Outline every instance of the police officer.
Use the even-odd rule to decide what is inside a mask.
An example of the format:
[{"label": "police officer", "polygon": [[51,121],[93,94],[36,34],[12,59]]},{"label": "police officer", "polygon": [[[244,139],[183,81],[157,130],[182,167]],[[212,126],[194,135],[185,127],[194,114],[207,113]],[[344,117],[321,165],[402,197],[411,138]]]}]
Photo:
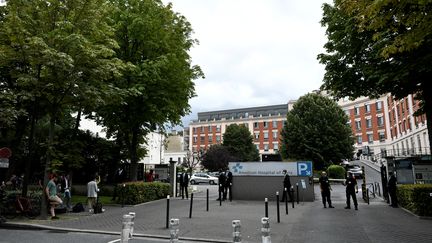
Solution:
[{"label": "police officer", "polygon": [[287,195],[288,194],[291,202],[293,200],[291,192],[292,185],[291,187],[290,177],[287,172],[287,170],[283,170],[284,177],[283,184],[283,195],[281,201],[281,202],[285,202],[283,201],[288,200]]},{"label": "police officer", "polygon": [[323,201],[324,208],[326,208],[326,200],[330,208],[333,208],[330,196],[331,195],[330,191],[332,190],[330,185],[329,180],[325,171],[324,170],[321,174],[321,176],[319,179],[320,186],[322,198],[322,203]]},{"label": "police officer", "polygon": [[[225,182],[225,186],[223,200],[226,200],[227,198],[227,194],[230,201],[232,201],[232,182],[233,178],[232,173],[231,171],[227,170],[225,174],[226,179]],[[229,195],[228,193],[229,190]]]},{"label": "police officer", "polygon": [[393,172],[390,172],[390,178],[388,182],[388,192],[390,196],[391,200],[391,205],[389,206],[396,207],[394,208],[398,207],[397,198],[396,189],[397,191],[397,185],[396,187],[397,181],[396,177]]},{"label": "police officer", "polygon": [[355,210],[358,210],[358,205],[356,197],[356,193],[358,193],[357,182],[354,176],[350,171],[349,174],[345,182],[346,190],[346,201],[347,205],[345,208],[345,209],[349,209],[351,208],[350,203],[350,198],[352,197],[355,208]]},{"label": "police officer", "polygon": [[226,177],[224,171],[220,170],[219,173],[218,181],[219,185],[218,184],[219,188],[219,198],[216,200],[223,200],[225,184],[226,182]]}]

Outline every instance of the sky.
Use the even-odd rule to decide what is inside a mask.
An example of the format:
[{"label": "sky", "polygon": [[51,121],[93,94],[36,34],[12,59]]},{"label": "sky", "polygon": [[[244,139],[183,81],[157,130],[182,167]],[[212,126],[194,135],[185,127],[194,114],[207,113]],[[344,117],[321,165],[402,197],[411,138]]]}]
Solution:
[{"label": "sky", "polygon": [[318,62],[317,55],[324,52],[323,46],[326,42],[325,28],[321,27],[320,21],[322,17],[322,3],[332,1],[316,0],[162,0],[165,4],[169,2],[173,3],[173,10],[186,17],[191,24],[194,31],[193,38],[198,39],[199,43],[190,52],[193,64],[201,67],[205,75],[204,79],[195,80],[195,88],[197,96],[190,100],[191,114],[183,118],[183,125],[187,126],[191,119],[197,119],[197,112],[211,111],[281,104],[285,104],[320,87],[324,73],[324,66]]},{"label": "sky", "polygon": [[[191,24],[194,31],[193,38],[200,42],[190,50],[192,65],[200,65],[206,78],[195,80],[195,86],[196,96],[189,101],[191,108],[191,114],[182,118],[183,126],[187,127],[191,120],[197,119],[197,112],[212,111],[270,105],[285,104],[320,87],[324,73],[324,65],[318,63],[317,55],[324,52],[323,46],[327,41],[325,34],[325,28],[321,27],[320,21],[322,17],[322,4],[332,0],[176,0],[161,0],[165,4],[172,3],[174,11],[184,16]],[[92,122],[84,121],[82,127],[93,127]]]}]

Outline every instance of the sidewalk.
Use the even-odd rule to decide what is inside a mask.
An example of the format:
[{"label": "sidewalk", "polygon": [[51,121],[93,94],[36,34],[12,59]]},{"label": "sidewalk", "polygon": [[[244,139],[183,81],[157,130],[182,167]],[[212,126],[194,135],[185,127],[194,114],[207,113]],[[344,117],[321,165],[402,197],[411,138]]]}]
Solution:
[{"label": "sidewalk", "polygon": [[[345,203],[345,188],[341,185],[333,185],[332,198],[335,209],[323,209],[318,187],[315,188],[316,196],[315,202],[308,202],[296,204],[294,209],[289,206],[289,215],[285,215],[285,208],[282,204],[280,210],[281,223],[277,223],[276,210],[276,202],[269,202],[269,212],[272,242],[410,242],[429,242],[432,238],[432,220],[422,220],[400,209],[391,208],[380,199],[372,200],[370,205],[365,204],[361,198],[361,192],[357,194],[359,205],[359,211],[344,209]],[[220,207],[215,195],[211,196],[209,212],[206,212],[206,206],[205,193],[196,193],[193,203],[193,216],[189,218],[190,200],[170,199],[170,218],[180,218],[180,239],[198,242],[232,242],[232,220],[237,219],[241,220],[241,229],[243,242],[261,242],[261,219],[264,215],[264,202],[254,201],[242,201],[224,202]],[[79,215],[69,214],[62,216],[62,220],[56,221],[42,221],[20,222],[25,226],[48,227],[53,229],[78,230],[101,233],[120,234],[122,215],[131,212],[137,213],[134,230],[137,235],[159,237],[169,239],[169,229],[165,229],[166,219],[166,200],[160,200],[131,207],[106,207],[106,213],[94,215],[83,214]],[[9,223],[9,226],[18,225],[19,222]],[[138,238],[132,242],[139,242]]]}]

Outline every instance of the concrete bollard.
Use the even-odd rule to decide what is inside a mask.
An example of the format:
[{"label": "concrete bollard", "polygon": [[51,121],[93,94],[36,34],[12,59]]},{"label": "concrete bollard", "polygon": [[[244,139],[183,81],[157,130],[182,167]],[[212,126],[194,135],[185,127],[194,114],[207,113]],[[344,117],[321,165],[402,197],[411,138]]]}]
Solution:
[{"label": "concrete bollard", "polygon": [[134,212],[129,212],[129,215],[132,216],[131,222],[131,226],[129,235],[129,239],[132,239],[133,238],[134,228],[134,220],[136,216],[136,213]]},{"label": "concrete bollard", "polygon": [[233,242],[237,243],[241,243],[242,242],[241,233],[241,224],[240,220],[234,220],[232,221],[233,233]]},{"label": "concrete bollard", "polygon": [[121,243],[126,243],[129,241],[129,237],[131,229],[131,224],[133,216],[126,214],[127,215],[123,215],[122,226],[121,239]]},{"label": "concrete bollard", "polygon": [[179,219],[176,219],[174,218],[170,220],[170,243],[175,243],[179,242],[179,238],[178,240],[179,234]]},{"label": "concrete bollard", "polygon": [[261,230],[262,236],[262,243],[271,243],[270,231],[269,218],[265,217],[264,216],[261,220],[262,226]]}]

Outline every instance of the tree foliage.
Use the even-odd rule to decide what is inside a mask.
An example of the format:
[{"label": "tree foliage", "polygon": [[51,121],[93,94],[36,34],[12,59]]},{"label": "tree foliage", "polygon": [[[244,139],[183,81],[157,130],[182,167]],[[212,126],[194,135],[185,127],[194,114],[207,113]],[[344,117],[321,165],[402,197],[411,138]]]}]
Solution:
[{"label": "tree foliage", "polygon": [[259,154],[257,149],[253,142],[253,137],[248,128],[242,125],[232,124],[227,127],[225,132],[223,136],[223,146],[225,146],[236,161],[259,161]]},{"label": "tree foliage", "polygon": [[[377,1],[335,0],[333,5],[323,4],[323,17],[321,21],[322,25],[327,28],[328,41],[325,45],[326,53],[321,54],[317,57],[326,67],[322,89],[329,90],[334,97],[339,98],[348,96],[353,99],[362,96],[368,96],[375,97],[389,92],[397,98],[402,98],[413,93],[421,101],[422,111],[426,113],[428,122],[432,119],[432,90],[428,84],[432,78],[432,70],[430,66],[432,59],[432,1],[393,1],[389,0]],[[432,125],[428,123],[429,140],[432,141]]]},{"label": "tree foliage", "polygon": [[351,158],[354,150],[353,146],[354,142],[351,129],[347,124],[348,118],[342,109],[332,100],[321,95],[312,93],[301,97],[294,105],[292,110],[287,113],[287,121],[282,131],[281,146],[281,153],[284,158],[297,159],[305,159],[312,160],[314,164],[314,168],[321,169],[331,161],[337,162],[344,158]]},{"label": "tree foliage", "polygon": [[204,153],[203,158],[201,164],[204,168],[210,171],[214,171],[225,170],[228,168],[228,163],[236,160],[231,154],[227,147],[222,145],[216,144],[217,145],[213,145]]}]

